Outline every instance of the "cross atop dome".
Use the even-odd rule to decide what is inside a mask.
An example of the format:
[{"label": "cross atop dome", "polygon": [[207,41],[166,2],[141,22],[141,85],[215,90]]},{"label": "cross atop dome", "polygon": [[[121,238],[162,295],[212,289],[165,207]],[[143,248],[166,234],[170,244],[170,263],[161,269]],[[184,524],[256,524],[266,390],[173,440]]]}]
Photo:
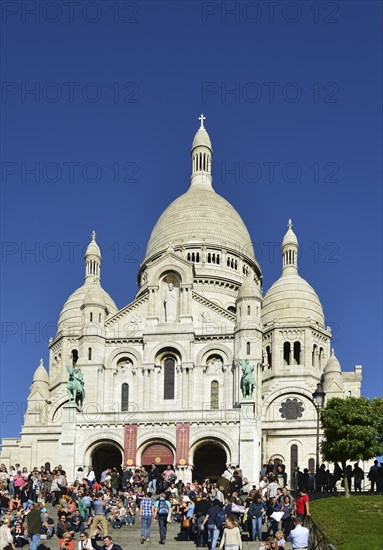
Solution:
[{"label": "cross atop dome", "polygon": [[93,230],[91,235],[92,239],[92,241],[96,241],[96,234],[95,230]]},{"label": "cross atop dome", "polygon": [[201,113],[200,117],[197,118],[200,120],[201,123],[200,126],[202,128],[204,128],[204,120],[206,120],[206,115],[205,117],[203,113]]},{"label": "cross atop dome", "polygon": [[292,221],[290,218],[288,221],[288,229],[292,229],[293,225]]}]

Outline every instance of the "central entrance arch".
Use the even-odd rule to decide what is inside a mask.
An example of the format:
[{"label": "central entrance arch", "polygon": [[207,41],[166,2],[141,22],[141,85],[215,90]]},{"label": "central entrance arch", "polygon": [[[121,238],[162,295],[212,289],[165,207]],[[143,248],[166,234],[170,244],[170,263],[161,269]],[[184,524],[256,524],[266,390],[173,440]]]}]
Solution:
[{"label": "central entrance arch", "polygon": [[225,469],[227,461],[227,454],[224,448],[218,443],[211,441],[203,442],[197,447],[194,453],[193,462],[194,467],[193,474],[193,480],[202,481],[207,478],[215,482],[221,475]]},{"label": "central entrance arch", "polygon": [[94,449],[91,454],[91,462],[93,466],[95,472],[96,478],[99,482],[100,478],[101,472],[108,468],[116,468],[121,474],[122,470],[121,466],[123,459],[122,452],[117,444],[111,441],[106,441],[97,445]]}]

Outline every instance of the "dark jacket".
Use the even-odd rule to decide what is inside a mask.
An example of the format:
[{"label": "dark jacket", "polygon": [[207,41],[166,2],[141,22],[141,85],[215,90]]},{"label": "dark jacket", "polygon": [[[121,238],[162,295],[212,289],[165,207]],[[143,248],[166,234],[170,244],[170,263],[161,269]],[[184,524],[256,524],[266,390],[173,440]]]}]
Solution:
[{"label": "dark jacket", "polygon": [[[105,547],[106,546],[97,544],[96,540],[95,538],[91,538],[91,542],[92,546],[95,550],[105,550]],[[111,549],[112,550],[122,550],[121,546],[117,545],[118,544],[113,543]]]}]

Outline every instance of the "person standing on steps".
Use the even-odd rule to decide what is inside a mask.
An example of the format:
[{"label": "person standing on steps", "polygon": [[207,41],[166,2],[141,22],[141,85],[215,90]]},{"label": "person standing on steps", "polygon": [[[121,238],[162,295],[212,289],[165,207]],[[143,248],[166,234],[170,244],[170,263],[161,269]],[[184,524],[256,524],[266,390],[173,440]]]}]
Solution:
[{"label": "person standing on steps", "polygon": [[151,525],[153,516],[155,509],[153,502],[151,499],[153,493],[148,492],[146,496],[141,500],[140,505],[141,532],[141,544],[144,544],[145,540],[148,541],[150,540],[151,530]]},{"label": "person standing on steps", "polygon": [[166,498],[165,493],[161,493],[160,498],[155,502],[154,519],[156,521],[158,521],[160,536],[160,544],[164,545],[165,543],[167,531],[167,520],[168,516],[171,506],[170,502]]}]

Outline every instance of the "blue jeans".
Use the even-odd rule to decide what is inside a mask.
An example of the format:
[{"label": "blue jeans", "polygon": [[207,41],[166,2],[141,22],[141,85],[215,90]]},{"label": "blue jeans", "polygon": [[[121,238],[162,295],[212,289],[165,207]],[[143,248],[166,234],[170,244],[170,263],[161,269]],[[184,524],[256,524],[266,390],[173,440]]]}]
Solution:
[{"label": "blue jeans", "polygon": [[204,515],[197,518],[196,517],[197,533],[197,544],[202,545],[207,543],[207,531],[204,526],[204,530],[200,530],[203,522],[205,518],[205,515]]},{"label": "blue jeans", "polygon": [[31,550],[37,550],[40,544],[41,536],[40,534],[34,534],[31,536],[30,549]]},{"label": "blue jeans", "polygon": [[134,525],[135,521],[135,516],[133,515],[126,515],[126,517],[125,521],[126,525]]},{"label": "blue jeans", "polygon": [[262,516],[257,517],[259,518],[251,518],[251,540],[254,541],[256,540],[256,536],[257,534],[259,540],[262,541]]},{"label": "blue jeans", "polygon": [[208,532],[208,538],[210,549],[211,550],[215,550],[217,545],[219,535],[220,531],[216,525],[209,525],[207,526]]},{"label": "blue jeans", "polygon": [[167,514],[165,515],[166,514],[161,515],[159,513],[157,517],[158,521],[160,534],[160,541],[165,542],[167,530]]},{"label": "blue jeans", "polygon": [[141,537],[148,539],[150,538],[152,517],[151,515],[142,515],[141,520]]},{"label": "blue jeans", "polygon": [[157,486],[157,479],[154,479],[150,481],[148,487],[149,491],[153,493],[154,494],[156,494]]}]

